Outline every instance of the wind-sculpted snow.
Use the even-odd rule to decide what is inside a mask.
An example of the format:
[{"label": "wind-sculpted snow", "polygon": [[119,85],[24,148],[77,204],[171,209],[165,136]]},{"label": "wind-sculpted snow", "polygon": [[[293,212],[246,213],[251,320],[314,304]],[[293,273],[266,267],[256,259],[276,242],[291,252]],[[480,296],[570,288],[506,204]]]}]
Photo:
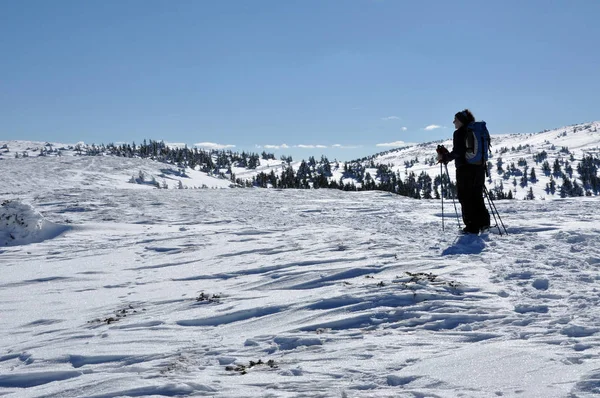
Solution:
[{"label": "wind-sculpted snow", "polygon": [[5,246],[12,246],[25,245],[39,242],[56,237],[66,231],[69,227],[56,224],[45,219],[29,205],[15,201],[11,201],[7,200],[0,204],[0,247]]},{"label": "wind-sculpted snow", "polygon": [[[50,189],[61,181],[50,179],[40,190],[22,191],[19,208],[58,225],[72,226],[58,238],[25,245],[1,247],[0,298],[0,395],[11,397],[106,397],[135,396],[278,397],[540,397],[589,398],[600,394],[600,218],[598,197],[547,201],[496,201],[510,235],[500,236],[496,231],[477,237],[458,236],[448,222],[442,233],[439,201],[414,200],[378,192],[359,193],[325,190],[162,190],[77,186],[72,180],[70,190]],[[11,184],[1,189],[16,192]]]}]

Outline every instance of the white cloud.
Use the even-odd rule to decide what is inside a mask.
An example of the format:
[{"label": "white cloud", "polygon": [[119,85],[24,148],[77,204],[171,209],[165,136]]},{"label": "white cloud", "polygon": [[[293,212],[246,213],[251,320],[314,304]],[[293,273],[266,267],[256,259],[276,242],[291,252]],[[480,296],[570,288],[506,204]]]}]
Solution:
[{"label": "white cloud", "polygon": [[275,145],[268,144],[263,146],[265,147],[263,148],[268,149],[288,149],[289,147],[287,144]]},{"label": "white cloud", "polygon": [[327,146],[321,145],[307,145],[299,144],[301,145],[297,145],[294,147],[305,149],[326,148],[327,148]]},{"label": "white cloud", "polygon": [[424,128],[424,130],[429,131],[441,128],[443,127],[439,125],[431,124],[433,125],[429,125]]},{"label": "white cloud", "polygon": [[402,141],[396,141],[392,142],[386,142],[379,144],[378,144],[374,146],[379,146],[396,148],[400,146],[405,146],[406,144],[406,142]]},{"label": "white cloud", "polygon": [[376,144],[377,147],[395,147],[393,148],[400,147],[413,145],[415,144],[405,142],[403,141],[394,141],[396,142],[384,143]]},{"label": "white cloud", "polygon": [[332,148],[341,149],[353,149],[362,148],[362,145],[349,145],[336,144],[332,145]]},{"label": "white cloud", "polygon": [[408,130],[407,127],[402,127],[401,130],[403,131],[407,131]]},{"label": "white cloud", "polygon": [[207,142],[201,142],[203,143],[198,143],[194,144],[194,147],[196,147],[204,149],[215,150],[231,148],[235,148],[235,145],[227,144],[222,144]]},{"label": "white cloud", "polygon": [[386,121],[395,120],[399,120],[400,118],[396,116],[387,116],[389,117],[384,117],[380,119]]}]

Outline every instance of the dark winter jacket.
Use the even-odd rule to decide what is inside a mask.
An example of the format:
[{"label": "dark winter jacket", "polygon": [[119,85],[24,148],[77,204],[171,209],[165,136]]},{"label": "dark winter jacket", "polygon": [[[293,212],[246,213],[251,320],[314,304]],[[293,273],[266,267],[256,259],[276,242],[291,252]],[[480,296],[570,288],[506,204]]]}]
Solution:
[{"label": "dark winter jacket", "polygon": [[468,131],[467,126],[463,126],[455,131],[453,135],[453,146],[452,150],[448,155],[448,160],[454,160],[456,168],[463,167],[461,166],[469,165],[466,160],[465,156],[467,149],[467,133]]}]

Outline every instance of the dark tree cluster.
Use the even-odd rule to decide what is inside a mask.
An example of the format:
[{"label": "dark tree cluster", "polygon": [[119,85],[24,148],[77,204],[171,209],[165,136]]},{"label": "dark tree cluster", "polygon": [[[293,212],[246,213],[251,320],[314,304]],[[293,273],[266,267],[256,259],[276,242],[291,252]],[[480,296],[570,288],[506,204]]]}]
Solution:
[{"label": "dark tree cluster", "polygon": [[533,159],[536,164],[538,164],[542,162],[547,159],[548,155],[548,153],[544,150],[541,151],[533,156]]},{"label": "dark tree cluster", "polygon": [[256,169],[260,164],[260,159],[274,159],[274,155],[264,152],[260,155],[255,153],[237,152],[218,150],[207,151],[196,148],[174,148],[168,147],[163,141],[145,140],[139,145],[134,143],[117,145],[111,144],[98,146],[94,145],[88,146],[84,149],[76,147],[75,150],[82,155],[94,156],[106,153],[116,156],[148,158],[165,163],[177,165],[182,168],[188,167],[212,174],[221,174],[221,169],[227,169],[227,173],[233,176],[231,172],[231,167],[238,167],[250,169]]},{"label": "dark tree cluster", "polygon": [[596,157],[589,156],[585,156],[582,160],[577,167],[577,171],[579,175],[582,182],[583,188],[588,196],[592,194],[598,195],[600,188],[600,179],[598,176],[598,169],[600,165],[600,159]]}]

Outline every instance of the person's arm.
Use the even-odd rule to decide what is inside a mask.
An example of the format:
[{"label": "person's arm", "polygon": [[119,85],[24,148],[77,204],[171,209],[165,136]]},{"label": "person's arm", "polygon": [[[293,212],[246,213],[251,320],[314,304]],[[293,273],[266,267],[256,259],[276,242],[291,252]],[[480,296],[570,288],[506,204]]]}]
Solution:
[{"label": "person's arm", "polygon": [[460,130],[455,131],[453,137],[453,147],[452,151],[448,153],[446,157],[447,161],[454,160],[458,158],[464,158],[466,153],[466,146],[465,137],[463,129],[458,129]]}]

